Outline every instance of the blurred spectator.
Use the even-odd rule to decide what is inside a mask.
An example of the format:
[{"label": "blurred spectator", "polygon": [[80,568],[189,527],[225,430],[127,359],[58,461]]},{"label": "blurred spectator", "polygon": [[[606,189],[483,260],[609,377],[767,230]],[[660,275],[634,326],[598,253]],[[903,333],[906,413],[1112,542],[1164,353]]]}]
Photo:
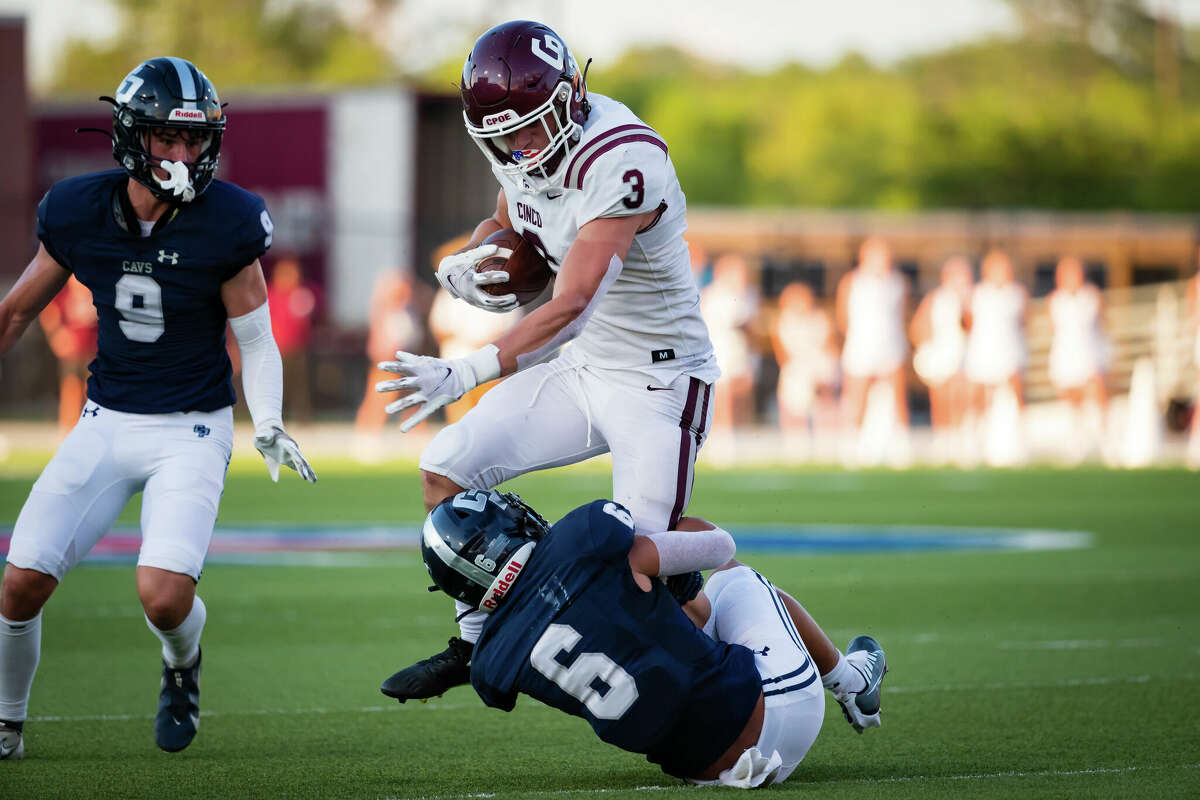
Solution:
[{"label": "blurred spectator", "polygon": [[697,288],[702,290],[711,283],[713,276],[713,266],[708,257],[708,253],[701,245],[689,242],[689,253],[691,270],[696,280]]},{"label": "blurred spectator", "polygon": [[[429,325],[439,349],[438,355],[444,359],[462,358],[498,338],[512,327],[524,315],[521,310],[501,314],[484,310],[455,299],[445,290],[439,289],[434,298],[429,317]],[[456,422],[472,408],[484,394],[499,383],[491,382],[477,387],[445,408],[447,424]]]},{"label": "blurred spectator", "polygon": [[[997,464],[1014,463],[1023,457],[1019,414],[1023,403],[1023,369],[1027,360],[1025,331],[1028,292],[1015,281],[1012,264],[1006,253],[992,249],[984,258],[982,265],[982,281],[972,290],[965,367],[976,424],[984,426],[985,448],[989,462]],[[988,452],[987,444],[998,444],[1004,452]],[[1007,412],[1008,408],[1015,411],[1015,418]]]},{"label": "blurred spectator", "polygon": [[58,427],[61,434],[69,432],[78,419],[86,399],[86,386],[89,364],[96,354],[98,329],[96,312],[90,291],[72,275],[64,287],[39,315],[39,320],[51,348],[59,363],[59,386]]},{"label": "blurred spectator", "polygon": [[779,296],[777,313],[771,331],[773,351],[780,370],[777,391],[779,422],[782,431],[808,433],[811,419],[813,433],[835,427],[837,415],[836,393],[839,376],[833,326],[828,313],[817,305],[811,288],[802,281],[787,284]]},{"label": "blurred spectator", "polygon": [[721,373],[715,387],[713,431],[727,433],[737,426],[750,422],[753,410],[753,393],[760,360],[749,332],[757,317],[760,301],[758,289],[752,282],[751,268],[740,254],[725,254],[713,263],[713,279],[701,292],[701,312],[709,329],[714,351]]},{"label": "blurred spectator", "polygon": [[1187,464],[1194,469],[1200,469],[1200,259],[1198,259],[1197,274],[1188,282],[1187,296],[1188,317],[1194,338],[1193,358],[1196,382],[1193,393],[1192,415],[1187,456]]},{"label": "blurred spectator", "polygon": [[940,284],[923,298],[910,324],[910,336],[916,348],[913,361],[915,371],[929,389],[932,433],[932,450],[935,461],[945,461],[964,447],[960,434],[966,409],[967,393],[963,365],[966,347],[965,317],[972,287],[971,266],[964,257],[954,256],[947,260],[942,267]]},{"label": "blurred spectator", "polygon": [[317,304],[315,289],[304,283],[300,261],[293,254],[284,254],[278,258],[272,270],[268,290],[268,300],[274,337],[278,345],[283,363],[283,390],[288,402],[285,410],[290,421],[305,422],[311,418],[311,395],[309,382],[308,351],[311,338],[313,317]]},{"label": "blurred spectator", "polygon": [[[383,428],[388,418],[385,408],[390,399],[388,395],[377,393],[374,388],[377,382],[396,377],[377,368],[377,363],[394,359],[396,351],[420,352],[424,342],[422,322],[414,307],[412,283],[402,271],[394,269],[380,273],[375,282],[370,301],[366,350],[369,366],[364,394],[355,419],[355,435],[369,436]],[[356,450],[370,449],[370,443],[356,443]]]},{"label": "blurred spectator", "polygon": [[1107,406],[1105,378],[1109,363],[1109,345],[1103,330],[1101,294],[1097,287],[1085,280],[1082,261],[1073,256],[1065,256],[1058,262],[1055,275],[1056,288],[1048,297],[1048,308],[1052,331],[1049,359],[1049,376],[1061,400],[1067,404],[1071,414],[1067,445],[1069,458],[1080,460],[1094,447],[1100,444],[1101,429]]},{"label": "blurred spectator", "polygon": [[[841,360],[844,376],[843,419],[859,440],[855,444],[858,455],[851,460],[874,462],[883,458],[900,465],[909,460],[907,432],[909,421],[906,387],[905,363],[908,350],[905,328],[907,288],[904,277],[894,269],[889,245],[882,238],[870,237],[860,245],[858,265],[842,277],[837,287],[836,312],[838,326],[845,336]],[[890,424],[880,423],[879,431],[871,430],[868,443],[862,434],[868,403],[868,393],[876,383],[889,387],[891,404]],[[864,459],[864,447],[867,443],[874,455]]]}]

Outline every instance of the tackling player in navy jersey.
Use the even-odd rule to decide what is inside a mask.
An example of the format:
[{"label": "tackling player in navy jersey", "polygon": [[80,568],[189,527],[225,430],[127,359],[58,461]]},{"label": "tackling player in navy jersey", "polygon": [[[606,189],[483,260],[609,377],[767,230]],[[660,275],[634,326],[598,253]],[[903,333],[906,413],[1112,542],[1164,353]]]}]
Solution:
[{"label": "tackling player in navy jersey", "polygon": [[255,443],[275,481],[282,463],[313,483],[317,478],[281,422],[281,359],[271,332],[266,286],[258,258],[270,247],[273,225],[262,198],[215,178],[225,119],[214,85],[189,61],[169,57],[146,60],[126,76],[108,102],[113,105],[113,153],[121,169],[80,176],[54,184],[38,206],[39,251],[0,306],[0,355],[4,355],[72,274],[91,291],[99,318],[98,355],[91,365],[87,401],[80,420],[35,483],[14,528],[0,595],[0,759],[23,757],[22,728],[40,652],[41,609],[65,574],[89,552],[135,493],[143,492],[137,589],[150,629],[162,642],[163,678],[155,724],[157,746],[172,753],[188,746],[198,729],[199,641],[207,612],[195,589],[209,544],[232,448],[234,394],[224,335],[227,320],[241,349],[244,394],[255,426]]},{"label": "tackling player in navy jersey", "polygon": [[[823,686],[831,690],[855,730],[880,726],[880,689],[887,668],[884,653],[873,637],[858,636],[842,655],[802,606],[750,568],[733,560],[734,542],[728,533],[701,520],[685,517],[682,530],[636,535],[630,512],[614,502],[598,500],[574,510],[552,527],[514,495],[475,489],[444,500],[427,517],[422,530],[422,558],[439,589],[488,615],[471,657],[470,681],[485,704],[511,712],[519,692],[587,721],[602,741],[645,756],[671,775],[693,782],[751,788],[785,780],[805,756],[820,730],[824,712]],[[662,583],[651,578],[719,567],[699,593],[700,580]]]}]

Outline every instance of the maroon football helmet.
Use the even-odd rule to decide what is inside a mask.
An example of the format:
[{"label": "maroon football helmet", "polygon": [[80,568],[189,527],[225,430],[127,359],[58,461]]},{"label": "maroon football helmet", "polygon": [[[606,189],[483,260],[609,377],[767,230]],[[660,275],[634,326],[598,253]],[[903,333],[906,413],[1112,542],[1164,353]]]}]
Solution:
[{"label": "maroon football helmet", "polygon": [[[583,74],[562,39],[551,28],[533,21],[518,20],[497,25],[478,38],[464,65],[460,86],[464,107],[464,120],[467,130],[482,151],[504,173],[536,192],[551,187],[571,148],[579,141],[589,108]],[[504,137],[531,123],[543,125],[549,142],[540,150],[511,150]]]}]

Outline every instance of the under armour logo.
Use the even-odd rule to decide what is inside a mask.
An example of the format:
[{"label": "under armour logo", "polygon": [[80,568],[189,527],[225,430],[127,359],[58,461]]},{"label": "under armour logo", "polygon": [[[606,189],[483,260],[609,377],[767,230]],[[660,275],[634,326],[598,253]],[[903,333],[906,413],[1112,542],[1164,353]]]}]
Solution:
[{"label": "under armour logo", "polygon": [[89,408],[85,406],[81,414],[81,419],[88,416],[95,417],[98,415],[98,406]]},{"label": "under armour logo", "polygon": [[199,438],[203,438],[207,436],[211,433],[211,429],[209,427],[202,424],[196,424],[193,428],[193,432],[196,433]]},{"label": "under armour logo", "polygon": [[179,253],[174,251],[168,253],[167,251],[160,249],[157,259],[159,263],[170,263],[173,265],[177,265],[179,258]]}]

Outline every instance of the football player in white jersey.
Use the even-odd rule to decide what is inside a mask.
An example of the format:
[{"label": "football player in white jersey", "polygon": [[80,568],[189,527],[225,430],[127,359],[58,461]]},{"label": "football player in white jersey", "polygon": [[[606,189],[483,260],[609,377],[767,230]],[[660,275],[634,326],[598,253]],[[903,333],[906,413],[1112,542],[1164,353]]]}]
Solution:
[{"label": "football player in white jersey", "polygon": [[[416,408],[400,427],[405,431],[479,384],[517,373],[490,392],[462,420],[441,430],[421,456],[422,486],[427,510],[464,489],[488,489],[529,471],[577,462],[610,451],[613,457],[613,497],[632,512],[638,530],[670,530],[688,505],[696,453],[709,430],[711,385],[719,375],[684,239],[686,205],[664,140],[620,102],[587,92],[583,75],[560,36],[539,22],[513,21],[492,28],[478,39],[464,65],[461,85],[466,129],[490,161],[500,188],[495,213],[477,226],[464,250],[441,261],[437,280],[457,299],[500,313],[516,308],[516,297],[487,295],[484,286],[508,280],[505,271],[475,272],[476,265],[498,249],[481,242],[498,229],[514,229],[544,256],[556,276],[551,297],[498,339],[461,359],[447,360],[403,353],[380,367],[406,377],[379,383],[378,390],[406,393],[387,407],[390,413]],[[461,607],[461,635],[445,651],[397,673],[383,683],[383,692],[400,700],[431,697],[468,680],[470,654],[482,624],[482,615]]]}]

